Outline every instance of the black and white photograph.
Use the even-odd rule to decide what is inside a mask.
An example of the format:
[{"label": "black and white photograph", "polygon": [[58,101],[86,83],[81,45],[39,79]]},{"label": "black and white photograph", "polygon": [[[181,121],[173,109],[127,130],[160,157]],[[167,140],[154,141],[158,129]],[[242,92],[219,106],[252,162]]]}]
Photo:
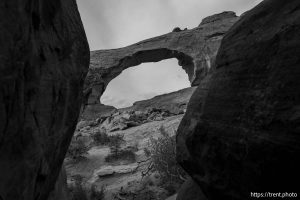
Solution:
[{"label": "black and white photograph", "polygon": [[300,199],[300,0],[0,0],[0,200],[211,200]]}]

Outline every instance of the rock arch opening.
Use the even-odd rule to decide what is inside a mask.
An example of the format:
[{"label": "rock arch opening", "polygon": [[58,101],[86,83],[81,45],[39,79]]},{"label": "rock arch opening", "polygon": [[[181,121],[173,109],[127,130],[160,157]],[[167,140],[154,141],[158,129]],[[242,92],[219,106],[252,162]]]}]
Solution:
[{"label": "rock arch opening", "polygon": [[155,96],[164,94],[180,90],[185,88],[190,87],[190,83],[186,74],[182,68],[178,66],[178,62],[175,58],[161,61],[157,63],[141,63],[138,67],[125,69],[122,73],[112,80],[107,86],[105,91],[101,97],[99,101],[103,104],[113,106],[117,108],[122,108],[132,106],[134,102],[149,99]]},{"label": "rock arch opening", "polygon": [[102,114],[103,106],[100,101],[100,99],[106,89],[108,85],[112,80],[118,76],[125,70],[131,67],[137,66],[143,63],[152,63],[170,59],[175,57],[178,61],[178,65],[182,67],[188,76],[189,81],[192,86],[195,77],[195,73],[196,69],[193,57],[186,53],[170,48],[153,48],[153,46],[146,48],[145,45],[147,45],[147,41],[144,41],[136,44],[137,46],[141,45],[142,50],[138,48],[133,49],[129,46],[124,48],[109,50],[103,50],[91,52],[91,60],[89,72],[85,82],[85,102],[84,111],[82,115],[83,119],[94,119],[100,117]]}]

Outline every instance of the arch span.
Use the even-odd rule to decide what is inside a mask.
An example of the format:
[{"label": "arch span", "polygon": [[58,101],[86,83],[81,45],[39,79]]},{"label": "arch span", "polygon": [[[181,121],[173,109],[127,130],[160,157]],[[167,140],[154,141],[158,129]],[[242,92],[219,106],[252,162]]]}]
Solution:
[{"label": "arch span", "polygon": [[130,67],[136,66],[142,63],[149,62],[157,62],[166,59],[177,58],[181,67],[185,70],[188,75],[191,85],[194,86],[199,85],[201,81],[213,68],[213,64],[222,39],[224,35],[229,29],[239,18],[232,12],[225,12],[225,13],[217,15],[217,17],[212,16],[214,20],[205,20],[197,27],[193,29],[180,31],[181,32],[173,32],[139,42],[135,44],[122,48],[106,50],[100,50],[91,52],[91,61],[88,75],[85,82],[85,86],[84,90],[86,98],[85,104],[88,109],[100,103],[100,98],[109,82],[117,76],[124,70]]}]

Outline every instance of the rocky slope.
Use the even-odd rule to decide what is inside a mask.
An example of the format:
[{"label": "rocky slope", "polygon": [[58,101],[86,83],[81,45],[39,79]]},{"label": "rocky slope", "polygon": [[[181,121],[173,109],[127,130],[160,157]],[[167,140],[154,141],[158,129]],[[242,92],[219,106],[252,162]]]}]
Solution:
[{"label": "rocky slope", "polygon": [[170,33],[142,41],[126,47],[117,49],[95,51],[91,52],[91,62],[88,74],[85,83],[86,111],[85,109],[86,115],[92,116],[95,112],[92,110],[99,110],[96,105],[100,103],[100,98],[109,82],[117,76],[124,70],[130,67],[139,65],[139,64],[147,62],[157,62],[166,59],[173,58],[177,58],[180,66],[182,66],[188,75],[192,86],[198,85],[204,77],[208,74],[212,67],[223,36],[228,30],[239,18],[232,12],[225,12],[204,19],[202,23],[194,29],[170,32]]},{"label": "rocky slope", "polygon": [[[136,160],[127,159],[126,157],[121,158],[114,162],[106,161],[106,157],[110,154],[110,149],[108,145],[103,145],[93,144],[92,135],[101,130],[101,126],[94,126],[88,128],[84,127],[75,133],[76,140],[84,140],[89,149],[82,159],[74,160],[69,157],[66,158],[65,163],[67,172],[69,188],[71,187],[78,176],[82,177],[82,184],[88,192],[93,184],[99,190],[104,186],[106,199],[109,200],[118,199],[117,196],[121,194],[129,196],[134,195],[130,193],[135,193],[140,195],[140,198],[134,198],[137,199],[147,199],[154,196],[151,194],[143,194],[143,190],[151,193],[155,193],[164,197],[163,200],[168,196],[168,192],[160,187],[158,183],[154,183],[160,180],[152,176],[142,179],[142,175],[141,172],[146,170],[147,165],[146,164],[137,169],[138,163],[139,162],[147,159],[144,149],[148,147],[150,137],[156,138],[160,137],[159,128],[163,125],[169,133],[174,133],[183,116],[182,114],[164,118],[163,120],[155,120],[133,127],[128,128],[124,130],[117,130],[112,132],[108,131],[108,135],[123,134],[125,141],[122,146],[122,149],[134,149]],[[148,184],[152,184],[154,182],[150,189]],[[158,197],[154,199],[162,199]]]},{"label": "rocky slope", "polygon": [[250,192],[259,191],[272,191],[277,192],[282,191],[295,192],[299,190],[297,182],[300,178],[299,168],[300,140],[299,136],[300,128],[300,97],[300,62],[299,58],[300,52],[300,1],[296,0],[285,1],[277,0],[266,0],[258,6],[244,15],[224,37],[216,61],[216,70],[213,74],[209,83],[206,87],[199,87],[191,98],[187,111],[178,129],[177,144],[178,160],[181,164],[199,185],[209,199],[250,199]]},{"label": "rocky slope", "polygon": [[65,0],[43,1],[33,0],[29,1],[3,0],[0,4],[0,133],[0,200],[45,200],[53,189],[57,178],[60,172],[64,157],[76,125],[82,101],[82,90],[84,78],[87,72],[89,63],[89,48],[75,0]]}]

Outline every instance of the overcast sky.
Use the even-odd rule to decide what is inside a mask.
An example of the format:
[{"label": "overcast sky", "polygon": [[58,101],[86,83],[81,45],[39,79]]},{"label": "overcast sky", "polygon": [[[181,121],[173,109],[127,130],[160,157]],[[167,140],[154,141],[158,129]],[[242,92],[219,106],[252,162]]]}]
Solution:
[{"label": "overcast sky", "polygon": [[[202,19],[207,16],[225,11],[234,11],[239,15],[257,5],[262,0],[77,0],[78,6],[88,39],[91,50],[118,48],[132,44],[142,40],[170,32],[174,27],[191,28],[198,26]],[[111,81],[101,99],[102,103],[115,106],[119,108],[129,106],[135,101],[150,98],[156,95],[189,87],[188,77],[177,63],[176,58],[155,63],[149,63],[127,69],[115,79]]]}]

